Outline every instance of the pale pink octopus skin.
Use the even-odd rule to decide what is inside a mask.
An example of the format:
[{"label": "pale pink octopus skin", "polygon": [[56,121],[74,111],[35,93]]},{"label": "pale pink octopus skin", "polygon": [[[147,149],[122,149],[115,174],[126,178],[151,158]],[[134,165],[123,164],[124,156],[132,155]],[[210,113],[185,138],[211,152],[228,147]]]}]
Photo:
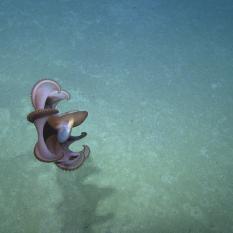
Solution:
[{"label": "pale pink octopus skin", "polygon": [[[78,152],[74,152],[69,149],[69,145],[74,142],[86,136],[86,133],[81,133],[81,135],[75,137],[70,135],[72,128],[81,124],[85,120],[88,115],[88,112],[84,111],[67,112],[59,115],[56,107],[59,101],[64,100],[69,100],[71,95],[67,92],[61,89],[60,85],[56,82],[48,79],[44,79],[37,82],[32,89],[31,96],[32,104],[35,110],[35,111],[28,115],[28,120],[34,123],[37,131],[38,139],[35,145],[34,150],[34,154],[37,159],[44,162],[53,162],[60,168],[66,170],[72,170],[76,169],[81,166],[88,157],[90,153],[90,149],[87,145],[83,145],[83,150]],[[59,138],[58,132],[64,133],[60,130],[62,126],[68,128],[68,133],[62,142],[58,140]],[[54,128],[53,120],[56,124],[58,121],[58,128]],[[67,121],[67,120],[69,120],[69,125]],[[70,124],[71,121],[74,124]]]}]

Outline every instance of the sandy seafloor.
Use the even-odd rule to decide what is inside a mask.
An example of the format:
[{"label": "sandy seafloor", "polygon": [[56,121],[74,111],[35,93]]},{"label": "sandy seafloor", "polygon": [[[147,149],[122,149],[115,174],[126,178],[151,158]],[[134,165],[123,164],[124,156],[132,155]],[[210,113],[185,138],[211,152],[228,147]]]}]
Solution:
[{"label": "sandy seafloor", "polygon": [[[200,233],[233,233],[233,30],[233,2],[229,0],[198,0],[194,1],[182,0],[118,0],[93,1],[69,0],[34,1],[24,0],[0,0],[0,7],[0,208],[0,233]],[[72,97],[70,101],[58,104],[62,111],[78,109],[88,111],[89,115],[85,123],[73,131],[74,136],[85,130],[89,135],[71,147],[80,151],[82,144],[88,144],[91,149],[91,156],[81,168],[72,172],[65,172],[59,169],[53,164],[48,164],[37,161],[33,155],[33,148],[37,138],[34,126],[26,121],[26,115],[33,110],[30,101],[30,91],[34,83],[41,78],[49,78],[58,81],[64,89],[69,91]]]}]

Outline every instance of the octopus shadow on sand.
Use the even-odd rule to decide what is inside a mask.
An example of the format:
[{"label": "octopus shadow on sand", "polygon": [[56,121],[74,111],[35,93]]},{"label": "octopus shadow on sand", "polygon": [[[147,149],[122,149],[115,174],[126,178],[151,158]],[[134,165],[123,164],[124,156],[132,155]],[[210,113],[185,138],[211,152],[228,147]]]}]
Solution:
[{"label": "octopus shadow on sand", "polygon": [[59,170],[57,176],[57,180],[62,192],[63,199],[57,208],[57,211],[61,217],[62,221],[62,227],[61,232],[81,232],[89,233],[94,232],[93,227],[96,225],[105,223],[110,220],[114,217],[113,213],[109,213],[105,215],[100,216],[96,213],[99,202],[107,198],[114,193],[114,189],[111,187],[99,187],[94,184],[85,184],[86,178],[90,175],[94,175],[100,172],[98,168],[94,167],[92,164],[92,159],[90,159],[86,165],[76,173],[66,176],[63,171]]},{"label": "octopus shadow on sand", "polygon": [[12,159],[7,158],[1,159],[0,172],[1,191],[0,200],[1,211],[0,220],[0,232],[34,233],[45,232],[56,233],[54,232],[71,233],[92,233],[95,225],[106,223],[115,217],[111,213],[101,216],[97,215],[97,208],[100,202],[110,197],[115,192],[113,188],[109,187],[99,187],[94,184],[87,184],[86,180],[89,176],[96,175],[100,172],[93,164],[91,159],[80,169],[74,173],[53,168],[48,164],[38,164],[36,160],[31,160],[31,152],[19,154]]}]

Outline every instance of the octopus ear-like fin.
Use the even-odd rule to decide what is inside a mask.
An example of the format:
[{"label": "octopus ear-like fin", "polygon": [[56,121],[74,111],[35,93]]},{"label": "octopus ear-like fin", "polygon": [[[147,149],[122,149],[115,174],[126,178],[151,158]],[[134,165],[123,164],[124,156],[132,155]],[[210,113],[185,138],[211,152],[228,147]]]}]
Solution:
[{"label": "octopus ear-like fin", "polygon": [[47,100],[48,102],[49,100],[50,104],[55,104],[62,100],[67,99],[65,100],[69,100],[70,98],[70,94],[67,92],[63,90],[56,90],[52,92],[48,95]]},{"label": "octopus ear-like fin", "polygon": [[45,106],[46,99],[48,98],[48,95],[55,91],[61,91],[61,89],[60,85],[56,82],[52,80],[45,79],[39,81],[33,86],[31,94],[32,105],[33,105],[35,109],[43,109]]},{"label": "octopus ear-like fin", "polygon": [[49,125],[55,129],[57,129],[61,126],[59,125],[67,124],[68,121],[68,125],[69,123],[71,127],[75,127],[79,125],[85,120],[88,115],[88,112],[86,111],[76,111],[72,112],[66,112],[62,114],[50,116],[48,119],[48,123],[51,124]]}]

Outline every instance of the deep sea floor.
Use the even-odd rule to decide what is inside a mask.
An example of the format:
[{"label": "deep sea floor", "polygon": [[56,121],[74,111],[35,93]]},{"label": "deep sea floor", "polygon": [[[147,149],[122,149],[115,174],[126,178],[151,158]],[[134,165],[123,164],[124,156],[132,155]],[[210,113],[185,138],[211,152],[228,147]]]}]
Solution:
[{"label": "deep sea floor", "polygon": [[[89,1],[71,0],[34,1],[30,0],[0,0],[0,143],[0,233],[162,233],[233,233],[233,108],[233,2],[226,0],[187,1],[183,0],[118,0]],[[71,147],[80,151],[82,144],[88,144],[91,149],[91,156],[80,169],[70,172],[61,171],[53,164],[42,163],[33,157],[33,148],[37,138],[34,126],[26,121],[26,115],[33,110],[30,101],[30,91],[34,83],[43,77],[57,80],[65,90],[69,91],[72,97],[70,101],[58,104],[63,111],[77,109],[89,111],[89,115],[84,124],[72,131],[74,136],[85,130],[89,135]]]}]

